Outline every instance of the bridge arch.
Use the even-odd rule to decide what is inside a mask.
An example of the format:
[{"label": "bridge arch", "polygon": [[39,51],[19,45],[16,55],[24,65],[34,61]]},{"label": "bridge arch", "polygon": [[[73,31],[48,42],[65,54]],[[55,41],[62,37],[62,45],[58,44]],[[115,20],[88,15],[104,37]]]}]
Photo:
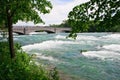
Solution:
[{"label": "bridge arch", "polygon": [[54,31],[48,30],[36,30],[33,32],[43,32],[52,33],[56,33]]},{"label": "bridge arch", "polygon": [[24,35],[24,33],[15,31],[12,32],[16,33],[20,35]]}]

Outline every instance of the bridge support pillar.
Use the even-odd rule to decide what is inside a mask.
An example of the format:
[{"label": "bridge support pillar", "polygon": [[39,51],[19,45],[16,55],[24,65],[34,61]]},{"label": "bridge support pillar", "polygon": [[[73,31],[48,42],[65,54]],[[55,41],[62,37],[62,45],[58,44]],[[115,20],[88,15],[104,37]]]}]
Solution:
[{"label": "bridge support pillar", "polygon": [[56,30],[56,28],[54,28],[54,32],[57,33]]},{"label": "bridge support pillar", "polygon": [[26,34],[26,28],[23,29],[24,35]]}]

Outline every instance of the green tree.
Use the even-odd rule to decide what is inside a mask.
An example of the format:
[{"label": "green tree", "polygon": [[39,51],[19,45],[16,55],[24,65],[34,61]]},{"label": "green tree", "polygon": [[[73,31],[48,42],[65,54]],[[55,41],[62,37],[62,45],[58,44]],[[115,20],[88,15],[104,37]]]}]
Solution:
[{"label": "green tree", "polygon": [[89,15],[91,15],[89,17],[93,19],[94,19],[95,22],[98,22],[99,20],[99,26],[98,24],[99,30],[100,28],[103,32],[103,30],[108,31],[113,31],[113,27],[115,27],[115,26],[120,24],[120,0],[91,0],[90,3],[90,8],[89,6],[90,11],[91,11]]},{"label": "green tree", "polygon": [[[88,27],[92,25],[93,28],[96,28],[96,30],[101,31],[114,31],[112,30],[116,28],[113,27],[120,25],[120,0],[90,0],[90,1],[79,5],[73,8],[73,10],[69,13],[68,18],[69,18],[69,22],[72,28],[72,32],[71,35],[76,35],[75,33],[77,32],[86,31],[90,28]],[[91,23],[89,22],[94,21]]]},{"label": "green tree", "polygon": [[58,26],[63,27],[70,27],[70,24],[69,26],[68,20],[63,20],[63,22]]},{"label": "green tree", "polygon": [[89,13],[88,14],[89,2],[85,3],[84,3],[77,6],[73,8],[73,9],[69,14],[68,16],[69,20],[68,21],[72,29],[72,31],[70,35],[69,36],[77,37],[75,36],[77,36],[76,33],[81,32],[87,31],[88,29]]},{"label": "green tree", "polygon": [[27,21],[33,21],[35,23],[43,23],[42,19],[40,18],[39,14],[43,13],[44,14],[49,13],[52,7],[51,3],[49,1],[45,0],[0,0],[0,25],[3,25],[8,28],[9,36],[9,43],[11,58],[14,58],[15,56],[13,44],[14,44],[13,41],[13,36],[12,31],[13,33],[12,26],[14,22],[15,24],[18,20]]}]

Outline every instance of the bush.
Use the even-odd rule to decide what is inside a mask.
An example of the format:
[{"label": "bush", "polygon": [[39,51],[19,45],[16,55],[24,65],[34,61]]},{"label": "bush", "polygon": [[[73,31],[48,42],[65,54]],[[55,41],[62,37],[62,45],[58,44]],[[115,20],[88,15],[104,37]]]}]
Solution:
[{"label": "bush", "polygon": [[8,43],[4,42],[0,42],[0,80],[59,80],[59,78],[57,74],[58,74],[56,70],[57,69],[51,70],[53,71],[48,71],[40,65],[35,64],[35,62],[33,61],[31,56],[27,54],[23,51],[20,49],[20,45],[18,44],[16,44],[15,49],[16,57],[13,59],[10,58]]}]

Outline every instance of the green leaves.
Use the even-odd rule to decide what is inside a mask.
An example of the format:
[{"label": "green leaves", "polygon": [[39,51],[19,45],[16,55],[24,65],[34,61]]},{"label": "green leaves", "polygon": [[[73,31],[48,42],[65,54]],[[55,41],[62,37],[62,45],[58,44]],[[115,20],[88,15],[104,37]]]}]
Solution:
[{"label": "green leaves", "polygon": [[43,23],[42,19],[40,18],[40,14],[42,13],[44,14],[49,13],[52,8],[52,6],[50,2],[51,1],[43,0],[8,0],[10,1],[6,0],[1,0],[0,3],[0,23],[2,24],[3,21],[7,22],[6,20],[7,12],[6,14],[6,9],[7,7],[10,13],[10,15],[13,21],[13,23],[15,23],[19,20],[26,21],[33,21],[35,23]]},{"label": "green leaves", "polygon": [[[91,5],[90,9],[92,6],[97,7],[95,11],[91,10],[91,12],[95,13],[91,16],[96,16],[94,20],[99,21],[103,21],[104,23],[105,24],[100,24],[100,26],[111,26],[111,27],[116,25],[116,23],[115,25],[113,21],[115,21],[117,20],[117,17],[116,20],[114,19],[115,20],[111,20],[115,17],[116,14],[117,16],[117,11],[120,10],[120,4],[117,3],[120,3],[120,1],[118,0],[95,0],[97,1],[91,0],[91,2],[90,0]],[[119,20],[119,17],[118,18]]]},{"label": "green leaves", "polygon": [[73,8],[73,9],[69,14],[68,16],[69,20],[68,21],[71,27],[72,27],[72,31],[70,35],[68,36],[71,36],[76,37],[77,35],[73,33],[76,33],[83,32],[88,30],[88,24],[87,24],[89,20],[88,10],[89,4],[90,3],[84,3],[82,4],[77,6]]},{"label": "green leaves", "polygon": [[[73,8],[73,10],[71,12],[70,11],[68,16],[69,20],[69,24],[71,25],[72,29],[71,35],[72,34],[80,32],[89,31],[89,30],[92,31],[94,30],[91,30],[92,28],[96,30],[97,31],[113,31],[111,30],[116,31],[114,30],[113,30],[115,26],[120,25],[120,0],[90,0],[90,1],[79,5]],[[89,22],[93,21],[92,22],[92,23]],[[96,25],[96,29],[95,27]]]},{"label": "green leaves", "polygon": [[14,44],[13,41],[13,34],[12,34],[13,32],[12,27],[13,23],[17,23],[19,21],[17,20],[28,21],[32,21],[36,24],[37,23],[44,23],[41,18],[40,15],[42,13],[44,14],[49,13],[52,7],[51,3],[49,1],[45,0],[3,0],[5,1],[1,0],[0,1],[0,27],[3,26],[8,28],[9,36],[9,42],[10,50],[11,58],[14,58],[15,56],[13,44]]},{"label": "green leaves", "polygon": [[49,71],[43,67],[46,67],[42,65],[42,67],[39,63],[39,65],[35,64],[35,62],[30,55],[26,54],[24,51],[20,50],[18,49],[20,49],[20,45],[18,44],[17,43],[15,47],[16,51],[16,57],[13,59],[10,58],[9,51],[8,43],[6,42],[0,42],[0,80],[59,80],[59,79],[58,73],[55,67],[53,70]]}]

